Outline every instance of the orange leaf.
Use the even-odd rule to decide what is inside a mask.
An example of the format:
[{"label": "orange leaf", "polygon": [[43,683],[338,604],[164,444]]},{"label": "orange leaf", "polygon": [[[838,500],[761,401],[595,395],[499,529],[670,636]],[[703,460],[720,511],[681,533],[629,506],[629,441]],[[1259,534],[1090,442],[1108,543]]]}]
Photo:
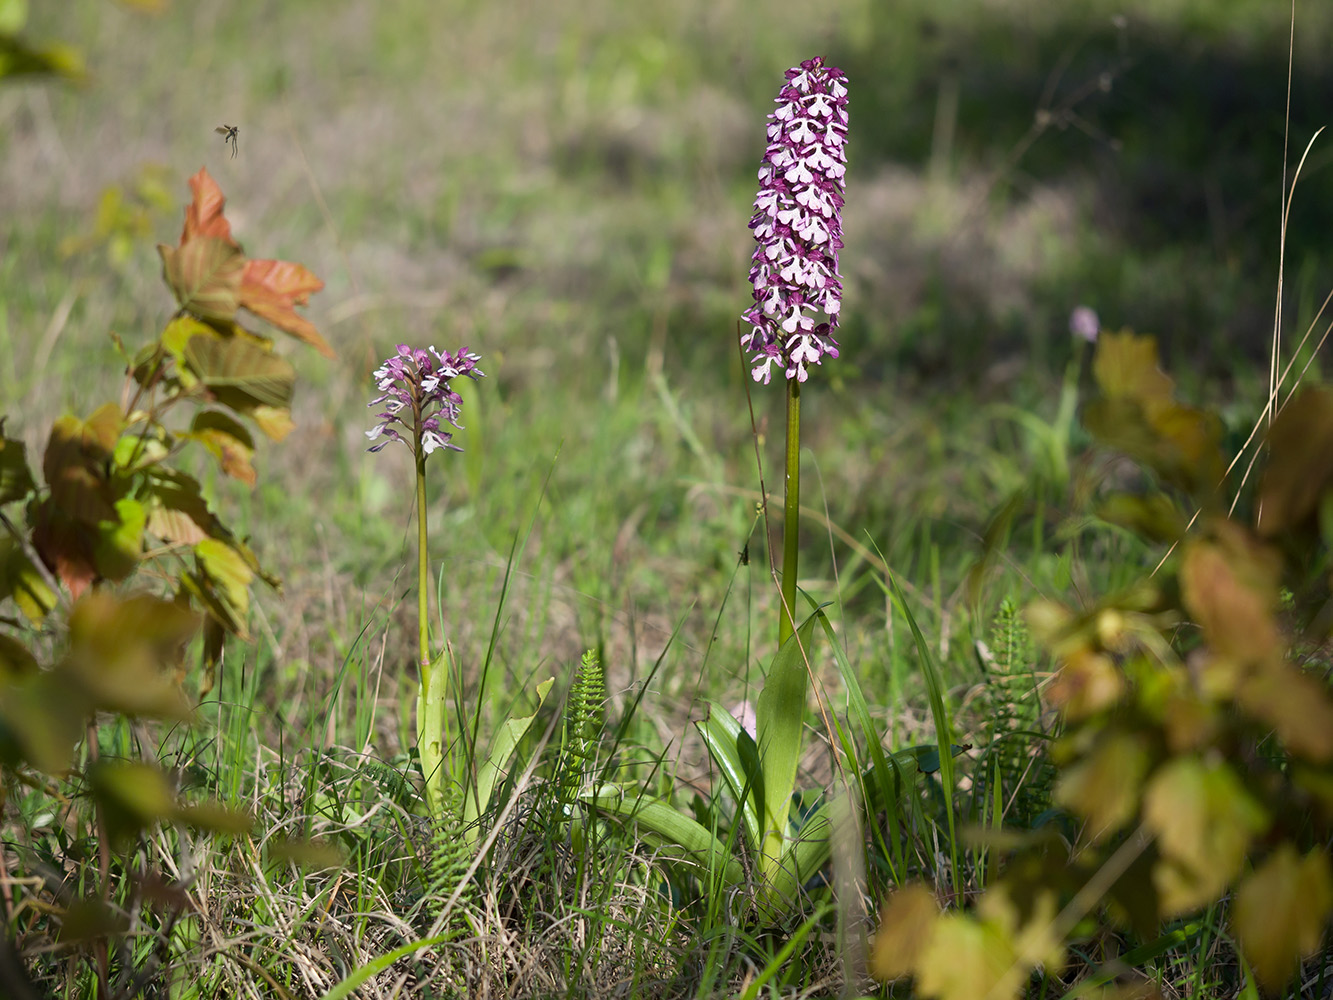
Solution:
[{"label": "orange leaf", "polygon": [[311,272],[299,264],[285,261],[247,260],[241,284],[240,304],[280,329],[313,346],[328,357],[335,358],[336,354],[309,321],[295,312],[295,305],[307,305],[310,294],[323,289],[324,283]]},{"label": "orange leaf", "polygon": [[229,224],[223,215],[225,199],[218,185],[204,167],[188,180],[194,195],[193,203],[186,208],[186,217],[181,239],[182,246],[192,238],[199,236],[215,237],[229,243],[239,251],[239,245],[231,237]]}]

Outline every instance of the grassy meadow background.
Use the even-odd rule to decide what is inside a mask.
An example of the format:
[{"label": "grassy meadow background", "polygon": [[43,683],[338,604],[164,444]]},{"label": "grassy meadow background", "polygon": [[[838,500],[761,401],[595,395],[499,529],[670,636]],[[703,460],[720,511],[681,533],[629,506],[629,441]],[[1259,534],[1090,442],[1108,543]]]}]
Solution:
[{"label": "grassy meadow background", "polygon": [[[1229,440],[1243,442],[1263,406],[1278,269],[1291,8],[1258,0],[777,2],[549,3],[468,0],[176,2],[157,15],[86,0],[33,5],[28,33],[83,49],[87,84],[12,81],[0,88],[0,384],[7,429],[38,455],[53,418],[119,392],[122,369],[107,332],[133,346],[154,336],[175,310],[154,245],[177,240],[189,176],[205,165],[224,191],[234,234],[252,255],[300,261],[327,282],[306,312],[340,357],[290,352],[300,376],[291,437],[259,449],[254,492],[201,468],[209,489],[284,583],[253,610],[254,645],[231,647],[198,731],[162,735],[163,752],[215,793],[255,809],[257,833],[324,837],[365,865],[412,842],[412,820],[401,807],[346,797],[363,754],[388,762],[408,749],[416,676],[411,463],[404,448],[366,454],[372,369],[400,343],[477,351],[487,378],[464,386],[462,452],[430,462],[432,607],[464,668],[491,659],[484,717],[531,706],[535,681],[552,674],[563,693],[584,649],[598,649],[606,668],[607,720],[631,719],[623,738],[680,799],[709,786],[707,760],[691,726],[707,697],[734,706],[752,692],[776,624],[747,387],[769,492],[781,496],[782,390],[752,385],[736,347],[736,320],[748,304],[749,222],[766,116],[786,68],[819,53],[848,73],[850,90],[842,354],[805,385],[803,588],[830,610],[889,746],[934,740],[925,688],[906,626],[880,587],[890,567],[943,666],[960,740],[975,743],[985,724],[977,651],[1002,601],[1089,599],[1134,580],[1161,552],[1088,516],[1087,500],[1116,468],[1059,419],[1063,386],[1088,374],[1067,320],[1076,305],[1096,308],[1104,327],[1154,333],[1184,398],[1220,407]],[[174,996],[229,995],[239,974],[255,996],[317,996],[369,957],[410,939],[401,885],[380,886],[354,862],[341,873],[290,874],[221,864],[197,875],[234,937],[176,941]],[[555,969],[547,980],[518,960],[513,995],[637,995],[615,977],[579,973],[606,937],[658,942],[638,966],[660,971],[643,995],[720,995],[753,982],[754,962],[735,941],[721,951],[614,891],[542,934],[496,946]],[[1296,186],[1285,254],[1284,337],[1305,332],[1328,290],[1333,146],[1320,138]],[[1333,106],[1333,7],[1305,2],[1296,13],[1286,176]],[[1167,976],[1168,996],[1214,996],[1211,942],[1194,940]],[[142,202],[141,231],[99,238],[95,218],[108,187]],[[841,989],[833,962],[764,987],[815,996]],[[447,995],[385,973],[362,995]],[[811,739],[804,784],[828,779],[827,752]],[[231,946],[282,981],[279,988],[220,954]],[[841,682],[832,666],[817,679],[836,704]],[[235,159],[213,128],[240,126]]]}]

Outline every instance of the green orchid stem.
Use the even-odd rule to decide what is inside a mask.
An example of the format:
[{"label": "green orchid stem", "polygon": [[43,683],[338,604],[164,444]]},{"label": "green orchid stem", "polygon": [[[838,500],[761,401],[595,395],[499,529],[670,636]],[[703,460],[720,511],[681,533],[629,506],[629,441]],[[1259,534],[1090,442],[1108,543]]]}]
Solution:
[{"label": "green orchid stem", "polygon": [[800,476],[800,401],[801,383],[795,378],[787,378],[786,460],[785,464],[784,535],[781,587],[782,608],[780,614],[779,649],[795,631],[794,616],[796,608],[798,548]]},{"label": "green orchid stem", "polygon": [[425,481],[425,453],[418,433],[416,445],[416,492],[418,531],[418,605],[420,682],[416,710],[416,742],[425,785],[427,804],[430,814],[437,818],[443,815],[444,802],[441,788],[444,775],[443,762],[443,729],[448,677],[447,657],[443,654],[433,660],[430,653],[428,598],[429,574],[426,488]]}]

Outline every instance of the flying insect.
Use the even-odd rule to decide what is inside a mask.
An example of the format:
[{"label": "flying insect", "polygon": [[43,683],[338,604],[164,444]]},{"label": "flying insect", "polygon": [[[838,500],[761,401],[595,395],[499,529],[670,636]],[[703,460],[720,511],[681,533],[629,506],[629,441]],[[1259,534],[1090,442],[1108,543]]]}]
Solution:
[{"label": "flying insect", "polygon": [[239,127],[226,125],[224,124],[215,128],[215,132],[224,136],[224,144],[230,141],[232,148],[232,158],[235,158],[237,154],[237,139]]}]

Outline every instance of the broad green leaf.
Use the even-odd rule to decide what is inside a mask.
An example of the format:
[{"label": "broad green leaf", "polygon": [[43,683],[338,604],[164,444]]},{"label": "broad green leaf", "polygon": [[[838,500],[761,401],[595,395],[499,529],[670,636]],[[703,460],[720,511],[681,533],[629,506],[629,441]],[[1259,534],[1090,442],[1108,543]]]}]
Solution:
[{"label": "broad green leaf", "polygon": [[423,776],[428,811],[433,818],[444,817],[447,804],[443,785],[446,777],[444,762],[444,725],[450,664],[446,647],[431,662],[423,667],[418,692],[416,714],[417,751]]},{"label": "broad green leaf", "polygon": [[226,405],[251,405],[256,403],[284,409],[291,402],[296,376],[291,364],[254,339],[235,335],[228,337],[201,334],[191,337],[185,348],[185,357],[191,371]]},{"label": "broad green leaf", "polygon": [[761,866],[761,881],[775,873],[782,855],[788,826],[788,813],[800,757],[807,705],[808,676],[805,656],[813,654],[812,643],[815,623],[821,613],[815,613],[781,647],[772,661],[756,706],[756,737],[763,769],[765,813]]},{"label": "broad green leaf", "polygon": [[146,512],[142,504],[130,498],[123,498],[115,502],[116,520],[101,523],[98,527],[98,538],[94,550],[94,560],[99,574],[107,580],[120,581],[129,576],[139,564],[143,554],[143,541],[146,522]]},{"label": "broad green leaf", "polygon": [[637,825],[641,835],[647,833],[646,839],[666,849],[669,856],[690,861],[713,873],[729,885],[737,885],[745,880],[745,871],[740,861],[728,853],[725,842],[714,837],[708,829],[660,799],[627,795],[618,789],[604,790],[582,797],[587,803]]},{"label": "broad green leaf", "polygon": [[163,261],[165,278],[181,308],[204,320],[228,321],[235,317],[246,258],[237,246],[217,236],[197,235],[185,239],[178,248],[159,243],[158,249]]},{"label": "broad green leaf", "polygon": [[1144,794],[1143,823],[1156,837],[1160,858],[1154,867],[1153,882],[1159,892],[1162,917],[1186,912],[1217,898],[1239,873],[1252,839],[1266,829],[1270,819],[1226,762],[1205,762],[1194,757],[1181,757],[1164,764],[1150,777]]},{"label": "broad green leaf", "polygon": [[[478,772],[475,796],[469,796],[465,802],[464,817],[465,826],[469,826],[483,812],[489,808],[495,786],[504,775],[510,759],[521,741],[531,727],[547,697],[555,679],[551,677],[538,684],[536,689],[537,699],[536,709],[530,716],[506,720],[497,734],[490,752]],[[476,832],[474,828],[471,833],[475,838]]]},{"label": "broad green leaf", "polygon": [[750,787],[745,765],[740,756],[738,738],[744,731],[739,721],[722,705],[709,701],[707,718],[695,724],[713,762],[718,768],[739,808],[750,847],[757,850],[762,843],[762,812],[756,801],[762,790]]},{"label": "broad green leaf", "polygon": [[1327,854],[1318,847],[1302,858],[1289,842],[1283,841],[1265,862],[1242,880],[1237,890],[1232,915],[1232,923],[1246,958],[1250,961],[1261,984],[1273,995],[1277,996],[1299,966],[1299,961],[1314,954],[1319,947],[1333,904],[1333,875]]}]

